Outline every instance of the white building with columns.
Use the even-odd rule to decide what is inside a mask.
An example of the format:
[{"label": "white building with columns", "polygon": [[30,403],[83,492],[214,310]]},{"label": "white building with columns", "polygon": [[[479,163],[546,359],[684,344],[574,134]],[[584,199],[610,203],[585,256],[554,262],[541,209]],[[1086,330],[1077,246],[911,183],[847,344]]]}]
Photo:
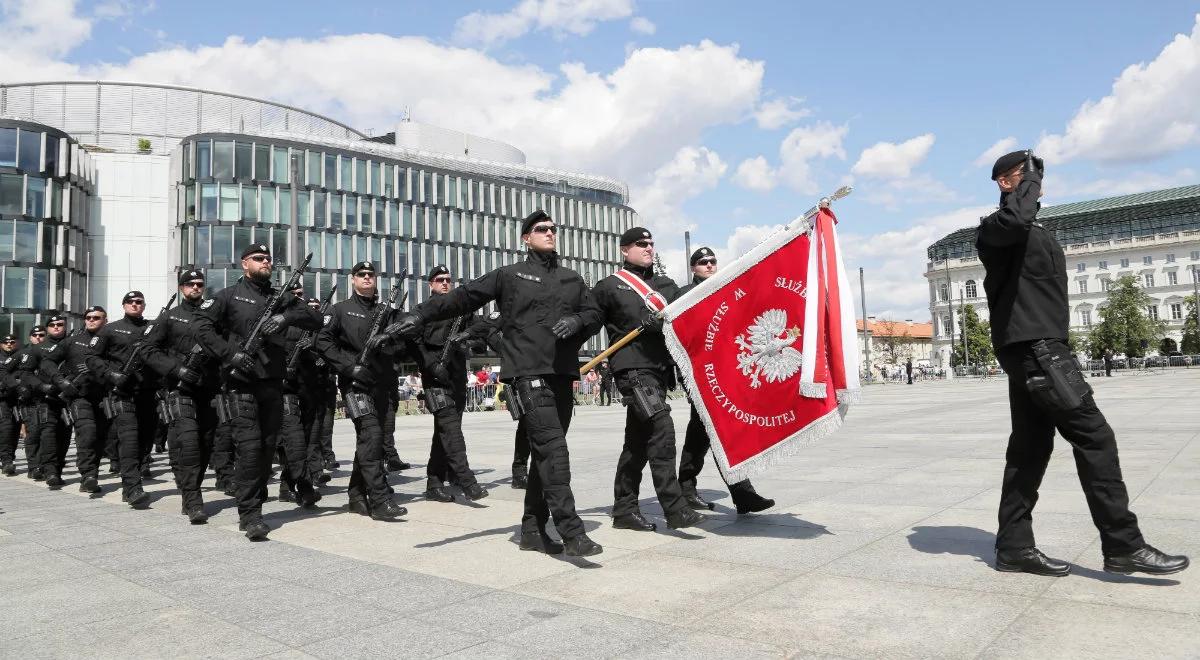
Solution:
[{"label": "white building with columns", "polygon": [[[1054,232],[1065,252],[1068,274],[1071,329],[1085,336],[1101,319],[1100,312],[1112,282],[1125,275],[1135,276],[1152,299],[1147,315],[1167,322],[1166,336],[1180,342],[1186,309],[1183,299],[1193,294],[1200,271],[1200,185],[1044,207],[1037,219]],[[983,283],[985,271],[974,249],[975,227],[954,231],[928,247],[926,277],[929,283],[930,310],[933,321],[933,348],[935,365],[948,366],[952,343],[950,318],[953,313],[953,340],[961,341],[961,305],[972,305],[983,319],[989,318]]]}]

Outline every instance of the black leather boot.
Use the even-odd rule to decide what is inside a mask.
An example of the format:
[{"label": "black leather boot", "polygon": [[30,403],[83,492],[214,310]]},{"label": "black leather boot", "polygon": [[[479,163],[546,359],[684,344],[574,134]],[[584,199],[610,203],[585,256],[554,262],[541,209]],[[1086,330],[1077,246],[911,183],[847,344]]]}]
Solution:
[{"label": "black leather boot", "polygon": [[488,491],[479,484],[477,483],[462,489],[465,496],[472,501],[477,501],[488,496]]},{"label": "black leather boot", "polygon": [[704,516],[688,508],[684,508],[667,515],[666,519],[668,527],[672,529],[679,529],[693,526],[705,520]]},{"label": "black leather boot", "polygon": [[239,529],[245,532],[245,536],[252,541],[261,541],[266,540],[271,528],[261,519],[256,519],[248,522],[243,522],[239,524]]},{"label": "black leather boot", "polygon": [[455,497],[443,487],[437,486],[426,490],[424,496],[426,500],[447,503],[453,502]]},{"label": "black leather boot", "polygon": [[348,508],[349,512],[365,516],[370,516],[370,508],[368,504],[365,500],[357,499],[353,499],[349,501]]},{"label": "black leather boot", "polygon": [[80,492],[95,494],[101,492],[96,476],[88,476],[83,478],[79,488]]},{"label": "black leather boot", "polygon": [[535,531],[531,532],[522,532],[519,546],[522,551],[535,551],[550,555],[554,555],[561,554],[564,550],[564,546],[556,542],[543,531]]},{"label": "black leather boot", "polygon": [[603,552],[603,547],[592,541],[584,532],[578,535],[564,540],[565,555],[579,557],[596,555]]},{"label": "black leather boot", "polygon": [[685,492],[683,496],[685,501],[692,510],[713,510],[715,505],[705,500],[697,493],[693,491],[691,492]]},{"label": "black leather boot", "polygon": [[150,497],[139,485],[132,488],[128,493],[123,495],[122,501],[129,504],[133,508],[140,509],[146,508],[150,501]]},{"label": "black leather boot", "polygon": [[1104,570],[1111,573],[1128,574],[1139,572],[1154,575],[1167,575],[1179,572],[1187,568],[1190,563],[1188,557],[1181,555],[1168,555],[1147,544],[1142,548],[1132,553],[1122,555],[1106,556],[1104,562]]},{"label": "black leather boot", "polygon": [[613,517],[613,527],[617,529],[625,529],[639,531],[656,531],[656,524],[650,522],[639,512],[617,515]]},{"label": "black leather boot", "polygon": [[1070,573],[1070,564],[1059,560],[1051,559],[1034,547],[1015,550],[997,550],[995,569],[1002,572],[1022,572],[1045,576],[1060,577]]},{"label": "black leather boot", "polygon": [[397,504],[392,500],[388,499],[381,504],[371,507],[370,518],[377,520],[391,520],[407,514],[407,509]]}]

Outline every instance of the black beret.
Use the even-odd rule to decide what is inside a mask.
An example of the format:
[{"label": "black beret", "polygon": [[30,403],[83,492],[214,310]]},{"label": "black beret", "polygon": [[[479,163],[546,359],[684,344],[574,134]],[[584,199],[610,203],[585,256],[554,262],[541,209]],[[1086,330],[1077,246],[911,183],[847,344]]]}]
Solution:
[{"label": "black beret", "polygon": [[66,322],[67,320],[66,316],[61,314],[55,314],[50,316],[47,320],[47,325],[58,322]]},{"label": "black beret", "polygon": [[12,334],[5,334],[2,339],[3,342],[12,342],[17,341],[17,337]]},{"label": "black beret", "polygon": [[449,275],[450,273],[449,269],[444,265],[437,265],[430,271],[428,275],[427,280],[431,282],[437,277],[441,275]]},{"label": "black beret", "polygon": [[708,247],[702,247],[694,251],[689,260],[689,266],[694,266],[702,259],[708,257],[715,257],[715,253]]},{"label": "black beret", "polygon": [[1023,150],[1008,153],[997,159],[993,165],[991,179],[996,180],[1002,175],[1021,164],[1025,161],[1027,152]]},{"label": "black beret", "polygon": [[245,259],[250,256],[257,254],[264,254],[270,256],[270,251],[267,245],[263,243],[253,243],[246,246],[241,253],[241,259]]},{"label": "black beret", "polygon": [[107,315],[105,308],[99,305],[94,305],[86,308],[83,312],[85,316],[91,312],[99,312],[103,314]]},{"label": "black beret", "polygon": [[38,333],[46,333],[46,328],[42,325],[34,325],[29,332],[31,336]]},{"label": "black beret", "polygon": [[356,275],[362,272],[368,272],[375,273],[376,269],[371,261],[360,261],[351,268],[351,274]]},{"label": "black beret", "polygon": [[197,280],[204,282],[206,278],[203,272],[194,268],[189,268],[185,270],[181,270],[178,276],[178,284],[182,285],[185,283]]},{"label": "black beret", "polygon": [[128,303],[132,300],[138,299],[142,299],[144,301],[145,298],[142,292],[136,290],[132,290],[125,294],[122,300],[122,304]]},{"label": "black beret", "polygon": [[538,209],[527,216],[523,221],[521,227],[521,235],[529,234],[536,223],[543,220],[553,220],[544,210]]},{"label": "black beret", "polygon": [[625,246],[633,243],[636,241],[646,239],[653,239],[649,230],[643,227],[633,227],[625,231],[621,236],[619,246]]}]

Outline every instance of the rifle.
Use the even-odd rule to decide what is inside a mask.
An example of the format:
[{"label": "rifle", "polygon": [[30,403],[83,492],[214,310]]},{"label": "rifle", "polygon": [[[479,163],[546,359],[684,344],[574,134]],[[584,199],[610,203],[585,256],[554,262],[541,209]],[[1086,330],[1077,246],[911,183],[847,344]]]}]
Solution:
[{"label": "rifle", "polygon": [[[364,341],[363,347],[357,359],[355,364],[365,366],[369,364],[370,340],[378,334],[389,310],[396,308],[396,298],[400,291],[400,286],[395,286],[390,292],[387,304],[378,306],[373,317],[369,332]],[[365,415],[372,415],[376,414],[374,403],[370,394],[347,387],[344,397],[344,403],[347,416],[351,419],[357,419]],[[401,272],[397,279],[402,281],[407,270]],[[400,306],[404,304],[406,297],[401,299]]]},{"label": "rifle", "polygon": [[[286,372],[289,378],[294,376],[298,363],[299,357],[303,349],[305,342],[311,342],[317,332],[313,331],[306,331],[293,347],[287,359],[286,365]],[[334,283],[319,309],[319,313],[324,317],[330,307],[332,299],[337,289],[337,284]]]},{"label": "rifle", "polygon": [[[107,419],[114,419],[125,411],[125,403],[121,400],[129,395],[123,396],[119,389],[115,389],[101,400],[101,408]],[[128,378],[131,370],[135,362],[145,345],[146,336],[144,332],[140,339],[134,343],[125,361],[117,372]],[[160,311],[156,319],[165,315],[178,297],[178,291],[171,296],[166,304]]]},{"label": "rifle", "polygon": [[[119,370],[119,373],[127,376],[137,357],[145,345],[145,337],[147,336],[143,333],[142,337],[135,343],[126,359]],[[156,320],[168,312],[171,307],[178,296],[178,291],[171,296],[166,304],[160,311]]]},{"label": "rifle", "polygon": [[[252,357],[258,355],[261,349],[263,339],[262,330],[267,321],[275,314],[284,295],[291,295],[290,291],[300,284],[301,280],[311,261],[313,255],[310,251],[300,265],[294,270],[284,286],[276,290],[267,300],[251,331],[241,345],[240,352]],[[259,363],[255,375],[260,377],[265,375],[265,371]],[[237,379],[236,370],[231,370],[231,375]],[[245,380],[244,376],[241,380]]]}]

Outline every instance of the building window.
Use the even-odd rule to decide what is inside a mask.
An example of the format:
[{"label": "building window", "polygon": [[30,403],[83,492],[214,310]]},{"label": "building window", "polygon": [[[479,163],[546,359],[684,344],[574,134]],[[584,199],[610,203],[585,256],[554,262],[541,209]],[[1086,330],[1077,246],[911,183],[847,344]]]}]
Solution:
[{"label": "building window", "polygon": [[212,174],[214,178],[225,180],[232,179],[234,175],[234,146],[232,141],[222,141],[218,140],[213,143],[213,157]]},{"label": "building window", "polygon": [[1108,264],[1109,263],[1105,260],[1101,260],[1098,264],[1098,268],[1102,270],[1107,270]]},{"label": "building window", "polygon": [[16,167],[17,140],[17,134],[18,132],[16,128],[0,128],[0,166],[7,167]]},{"label": "building window", "polygon": [[941,301],[947,301],[949,296],[949,286],[948,282],[940,282],[938,286],[938,299]]},{"label": "building window", "polygon": [[1153,264],[1153,260],[1152,256],[1148,255],[1143,257],[1143,264],[1146,265],[1151,265]]},{"label": "building window", "polygon": [[1195,268],[1191,269],[1193,282],[1200,282],[1200,269]]},{"label": "building window", "polygon": [[943,335],[948,336],[952,336],[953,332],[953,328],[950,316],[945,316],[942,320]]},{"label": "building window", "polygon": [[1151,305],[1146,308],[1148,318],[1153,321],[1159,320],[1159,316],[1158,309],[1157,305]]},{"label": "building window", "polygon": [[1110,290],[1112,286],[1112,281],[1109,279],[1102,279],[1101,282],[1102,291],[1106,292]]},{"label": "building window", "polygon": [[1079,310],[1080,325],[1085,327],[1089,327],[1092,325],[1091,316],[1091,310]]},{"label": "building window", "polygon": [[1085,272],[1086,270],[1086,263],[1081,262],[1077,264],[1077,272]]},{"label": "building window", "polygon": [[41,133],[21,130],[20,135],[18,151],[18,167],[28,173],[37,172],[41,172],[41,164],[40,160],[41,150]]},{"label": "building window", "polygon": [[1166,263],[1174,263],[1175,261],[1175,255],[1172,253],[1170,253],[1166,255]]},{"label": "building window", "polygon": [[1174,285],[1178,284],[1178,280],[1177,273],[1174,271],[1167,272],[1167,277],[1168,285]]},{"label": "building window", "polygon": [[967,298],[972,298],[972,299],[977,297],[977,288],[975,280],[968,280],[965,285],[965,294]]},{"label": "building window", "polygon": [[1182,303],[1171,303],[1170,306],[1170,316],[1171,320],[1181,320],[1183,317]]},{"label": "building window", "polygon": [[1078,282],[1078,291],[1080,294],[1084,294],[1088,293],[1088,285],[1086,279],[1080,279],[1076,282]]},{"label": "building window", "polygon": [[1120,261],[1120,267],[1123,268],[1128,268],[1130,263],[1129,259],[1127,258],[1122,258]]},{"label": "building window", "polygon": [[1145,273],[1143,276],[1144,286],[1147,288],[1153,288],[1155,285],[1155,279],[1153,273]]},{"label": "building window", "polygon": [[1190,256],[1191,260],[1195,261],[1196,260],[1200,260],[1200,251],[1191,251]]}]

